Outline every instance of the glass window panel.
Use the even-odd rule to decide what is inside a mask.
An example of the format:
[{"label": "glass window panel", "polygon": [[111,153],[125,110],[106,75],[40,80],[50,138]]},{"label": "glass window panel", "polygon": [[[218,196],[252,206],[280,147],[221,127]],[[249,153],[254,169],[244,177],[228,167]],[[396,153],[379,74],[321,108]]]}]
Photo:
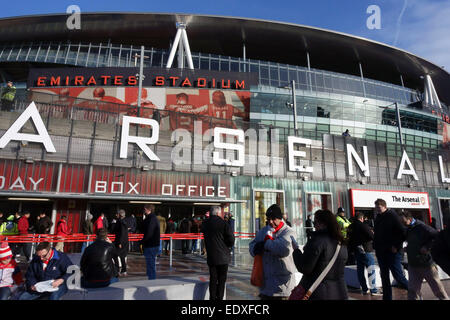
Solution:
[{"label": "glass window panel", "polygon": [[288,80],[288,73],[287,69],[283,68],[280,68],[279,73],[280,71],[280,80],[285,81],[287,82]]},{"label": "glass window panel", "polygon": [[220,70],[223,71],[230,71],[229,62],[230,61],[221,61],[220,66]]},{"label": "glass window panel", "polygon": [[269,71],[267,66],[260,66],[260,78],[263,79],[269,79]]},{"label": "glass window panel", "polygon": [[[255,64],[250,64],[250,72],[254,72],[259,73],[259,65]],[[263,78],[262,75],[261,73],[261,78]]]},{"label": "glass window panel", "polygon": [[272,67],[271,65],[270,70],[270,79],[273,80],[278,80],[279,78],[278,72],[278,68],[276,67]]},{"label": "glass window panel", "polygon": [[297,74],[296,70],[289,70],[289,81],[295,80],[293,81],[298,82],[297,75]]},{"label": "glass window panel", "polygon": [[237,62],[233,62],[233,60],[230,64],[230,68],[232,72],[239,72],[239,63]]},{"label": "glass window panel", "polygon": [[210,70],[219,70],[219,61],[215,59],[211,59],[210,64],[211,67]]}]

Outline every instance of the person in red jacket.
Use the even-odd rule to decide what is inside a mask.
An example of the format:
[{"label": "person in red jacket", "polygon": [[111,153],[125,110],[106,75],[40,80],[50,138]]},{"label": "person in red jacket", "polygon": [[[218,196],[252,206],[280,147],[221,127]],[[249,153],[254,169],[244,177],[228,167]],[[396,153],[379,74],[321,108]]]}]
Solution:
[{"label": "person in red jacket", "polygon": [[[68,235],[70,235],[70,231],[67,222],[67,216],[63,215],[57,225],[57,229],[56,234],[58,236],[65,237]],[[55,249],[58,251],[64,252],[64,241],[63,241],[56,243]]]},{"label": "person in red jacket", "polygon": [[[30,226],[29,221],[30,216],[30,212],[24,212],[18,221],[18,227],[19,235],[21,236],[25,236],[29,234],[29,230]],[[19,243],[17,247],[17,253],[20,253],[22,249],[28,263],[31,259],[32,245],[32,243]]]},{"label": "person in red jacket", "polygon": [[96,234],[97,230],[104,228],[104,229],[108,230],[108,226],[106,218],[104,213],[102,211],[99,216],[94,223],[93,228],[93,233]]}]

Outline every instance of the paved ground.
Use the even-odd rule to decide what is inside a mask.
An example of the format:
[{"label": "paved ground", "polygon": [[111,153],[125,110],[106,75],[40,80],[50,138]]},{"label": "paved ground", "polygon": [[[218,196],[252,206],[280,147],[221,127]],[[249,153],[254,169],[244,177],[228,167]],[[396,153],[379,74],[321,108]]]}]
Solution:
[{"label": "paved ground", "polygon": [[[258,295],[258,289],[250,284],[250,277],[253,258],[246,252],[241,251],[241,253],[236,253],[235,258],[232,265],[230,265],[227,281],[227,300],[259,300]],[[163,254],[157,261],[157,278],[166,278],[197,275],[205,277],[205,281],[209,279],[209,274],[206,262],[206,257],[199,254],[189,254],[185,255],[175,251],[173,255],[173,262],[171,267],[170,264],[169,256]],[[120,278],[120,281],[129,281],[133,280],[146,279],[146,267],[143,255],[136,253],[130,253],[128,257],[128,276]],[[348,287],[350,300],[382,300],[382,296],[363,296],[358,289]],[[393,288],[393,300],[407,300],[407,291],[396,288]],[[428,284],[424,283],[422,289],[423,298],[426,300],[436,300]],[[444,280],[443,283],[449,296],[450,294],[450,280]],[[19,258],[21,268],[24,272],[26,265]]]}]

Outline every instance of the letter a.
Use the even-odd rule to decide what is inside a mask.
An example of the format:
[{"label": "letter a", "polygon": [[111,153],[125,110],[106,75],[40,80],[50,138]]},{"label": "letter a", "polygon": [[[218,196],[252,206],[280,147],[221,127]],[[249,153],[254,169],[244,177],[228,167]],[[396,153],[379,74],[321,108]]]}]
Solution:
[{"label": "letter a", "polygon": [[367,18],[366,25],[369,30],[377,29],[381,29],[381,10],[379,6],[377,5],[371,5],[367,8],[366,13],[369,14],[373,14]]},{"label": "letter a", "polygon": [[[56,151],[54,146],[51,140],[47,130],[38,111],[34,102],[31,102],[30,104],[0,139],[0,149],[3,149],[11,140],[18,141],[24,141],[42,143],[44,146],[47,152],[55,153]],[[38,134],[33,134],[21,133],[19,132],[25,124],[31,117],[35,126]]]},{"label": "letter a", "polygon": [[81,28],[81,22],[80,15],[81,11],[79,6],[75,5],[71,5],[67,8],[66,13],[71,14],[68,18],[66,22],[66,25],[69,30],[75,30],[73,29],[80,30]]}]

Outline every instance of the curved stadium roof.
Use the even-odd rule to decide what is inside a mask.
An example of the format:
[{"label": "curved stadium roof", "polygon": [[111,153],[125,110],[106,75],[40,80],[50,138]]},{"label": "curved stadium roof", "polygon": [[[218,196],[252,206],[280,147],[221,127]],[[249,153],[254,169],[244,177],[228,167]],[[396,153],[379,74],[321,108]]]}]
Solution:
[{"label": "curved stadium roof", "polygon": [[306,52],[310,55],[311,67],[348,74],[359,75],[358,62],[362,63],[364,77],[400,85],[400,73],[406,87],[423,90],[423,81],[420,76],[430,73],[440,99],[450,105],[450,74],[435,64],[413,54],[375,41],[327,30],[294,24],[254,19],[186,14],[133,13],[84,13],[81,17],[81,30],[69,30],[66,26],[67,14],[37,15],[0,19],[0,42],[60,41],[83,42],[104,42],[109,40],[113,43],[121,44],[144,45],[162,49],[168,49],[176,33],[176,22],[186,22],[191,51],[237,57],[241,57],[245,43],[247,58],[303,66],[307,65]]}]

